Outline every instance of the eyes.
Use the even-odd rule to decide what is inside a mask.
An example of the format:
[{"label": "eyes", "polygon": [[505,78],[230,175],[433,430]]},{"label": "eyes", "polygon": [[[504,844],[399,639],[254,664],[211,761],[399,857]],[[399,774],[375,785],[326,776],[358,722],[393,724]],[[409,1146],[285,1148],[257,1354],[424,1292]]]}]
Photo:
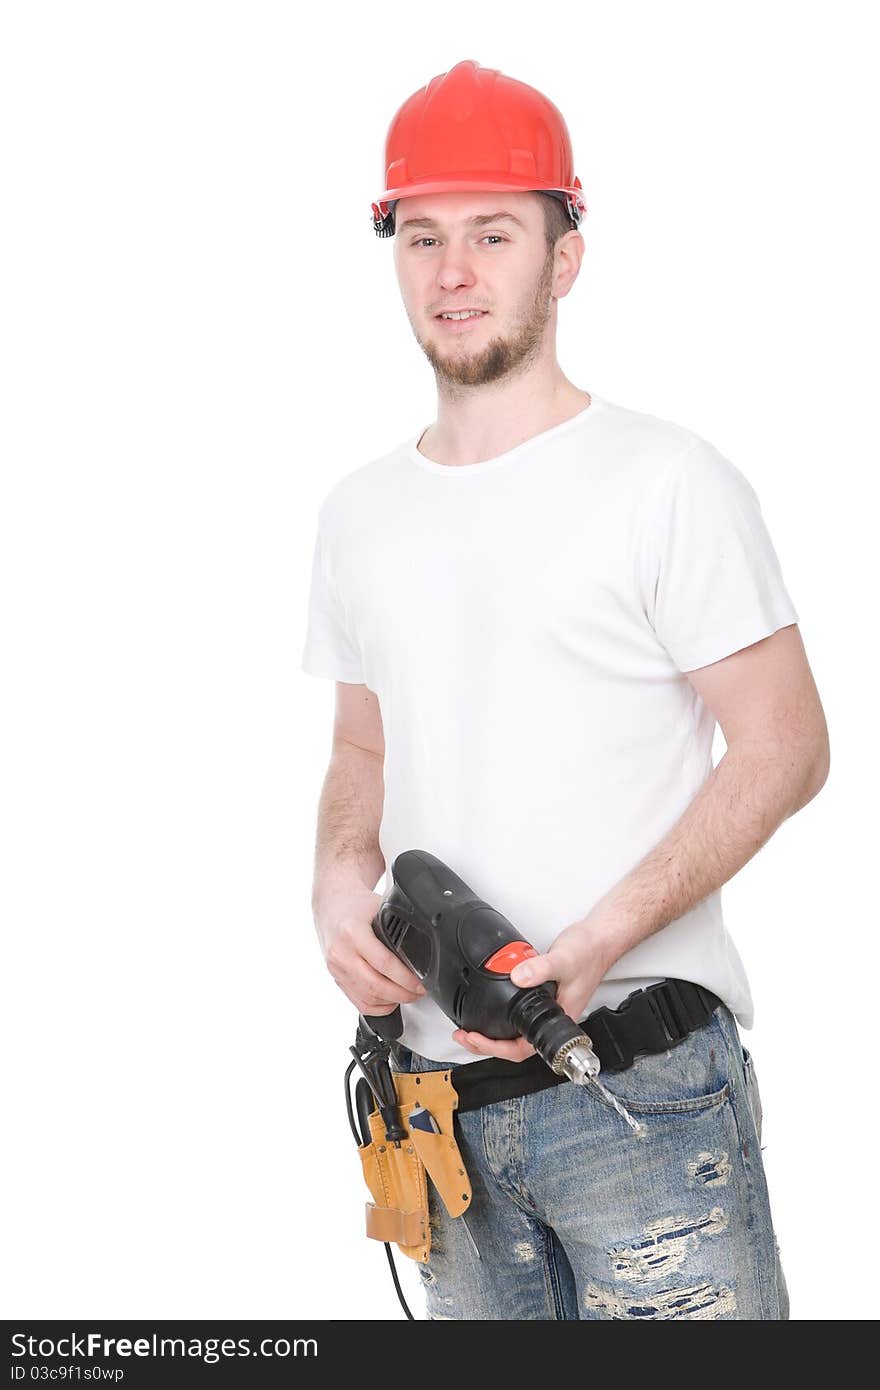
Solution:
[{"label": "eyes", "polygon": [[[498,243],[502,243],[507,239],[495,234],[488,234],[481,239],[484,241],[490,240]],[[418,248],[428,241],[433,241],[437,239],[426,236],[414,240],[411,245]]]}]

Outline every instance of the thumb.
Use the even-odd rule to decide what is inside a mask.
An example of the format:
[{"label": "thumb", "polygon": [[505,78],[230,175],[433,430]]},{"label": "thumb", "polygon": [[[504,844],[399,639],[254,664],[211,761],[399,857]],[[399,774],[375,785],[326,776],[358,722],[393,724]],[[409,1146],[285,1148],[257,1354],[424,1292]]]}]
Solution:
[{"label": "thumb", "polygon": [[549,954],[539,954],[518,963],[513,969],[510,974],[511,981],[518,987],[538,985],[554,978],[554,967]]}]

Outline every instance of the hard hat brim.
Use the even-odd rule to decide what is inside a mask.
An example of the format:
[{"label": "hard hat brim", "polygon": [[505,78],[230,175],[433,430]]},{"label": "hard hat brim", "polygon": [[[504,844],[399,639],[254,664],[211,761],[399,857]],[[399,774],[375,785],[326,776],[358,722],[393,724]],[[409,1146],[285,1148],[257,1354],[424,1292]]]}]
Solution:
[{"label": "hard hat brim", "polygon": [[525,191],[569,193],[580,196],[580,190],[560,188],[554,185],[537,186],[534,177],[518,179],[510,175],[478,175],[471,179],[466,178],[431,180],[420,182],[411,182],[405,185],[383,191],[375,201],[381,203],[413,196],[449,192],[518,192]]}]

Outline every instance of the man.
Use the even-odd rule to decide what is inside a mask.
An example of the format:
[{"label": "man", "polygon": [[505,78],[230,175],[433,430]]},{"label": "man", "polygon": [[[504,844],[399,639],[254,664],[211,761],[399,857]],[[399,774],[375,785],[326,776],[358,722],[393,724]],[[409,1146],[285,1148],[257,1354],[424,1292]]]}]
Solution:
[{"label": "man", "polygon": [[[754,1022],[748,979],[722,918],[719,890],[826,781],[829,737],[790,598],[752,486],[711,444],[677,424],[622,407],[575,386],[558,366],[555,345],[558,304],[574,286],[583,254],[583,200],[562,115],[535,89],[464,61],[408,98],[386,139],[386,188],[372,210],[379,235],[393,235],[396,270],[409,322],[437,377],[437,420],[423,432],[341,478],[320,507],[303,669],[338,682],[333,752],[319,808],[313,911],[329,970],[359,1013],[381,1015],[401,1004],[405,1030],[394,1050],[398,1070],[522,1076],[521,1094],[459,1110],[455,1128],[474,1192],[466,1223],[451,1219],[432,1194],[430,1261],[421,1268],[430,1316],[482,1319],[787,1319],[789,1309],[760,1152],[761,1106],[753,1062],[737,1033]],[[595,1039],[609,1035],[602,1079],[640,1124],[637,1135],[591,1085],[545,1084],[552,1074],[524,1038],[501,1040],[455,1029],[403,963],[373,936],[377,880],[407,848],[430,851],[508,918],[539,953],[511,971],[515,985],[556,981],[559,1004]],[[713,770],[710,749],[717,719],[728,750]]]}]

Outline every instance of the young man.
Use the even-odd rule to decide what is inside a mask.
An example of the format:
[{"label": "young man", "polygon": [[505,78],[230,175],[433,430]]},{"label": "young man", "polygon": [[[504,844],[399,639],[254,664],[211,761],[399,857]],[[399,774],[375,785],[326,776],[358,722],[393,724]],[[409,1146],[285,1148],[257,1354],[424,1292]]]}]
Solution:
[{"label": "young man", "polygon": [[[397,113],[386,140],[386,188],[373,208],[375,231],[393,237],[396,270],[410,325],[436,376],[437,420],[424,431],[341,478],[320,509],[303,669],[338,682],[333,752],[320,804],[312,909],[329,970],[358,1012],[379,1015],[402,1005],[404,1032],[394,1054],[398,1069],[516,1072],[522,1093],[459,1110],[455,1126],[474,1192],[466,1223],[451,1219],[432,1193],[430,1263],[420,1267],[431,1316],[479,1319],[787,1319],[789,1310],[760,1152],[761,1110],[754,1065],[737,1031],[754,1023],[748,981],[721,914],[720,889],[825,782],[830,759],[826,723],[775,552],[750,482],[710,444],[681,425],[616,405],[571,383],[556,361],[557,303],[571,291],[583,257],[583,200],[562,115],[536,90],[465,61],[412,96]],[[535,1084],[551,1074],[524,1038],[503,1041],[457,1029],[372,931],[379,878],[407,848],[430,851],[508,918],[539,953],[512,971],[515,984],[556,981],[559,1004],[622,1063],[601,1077],[641,1124],[637,1135],[592,1086]],[[728,749],[713,770],[710,749],[717,719]]]}]

